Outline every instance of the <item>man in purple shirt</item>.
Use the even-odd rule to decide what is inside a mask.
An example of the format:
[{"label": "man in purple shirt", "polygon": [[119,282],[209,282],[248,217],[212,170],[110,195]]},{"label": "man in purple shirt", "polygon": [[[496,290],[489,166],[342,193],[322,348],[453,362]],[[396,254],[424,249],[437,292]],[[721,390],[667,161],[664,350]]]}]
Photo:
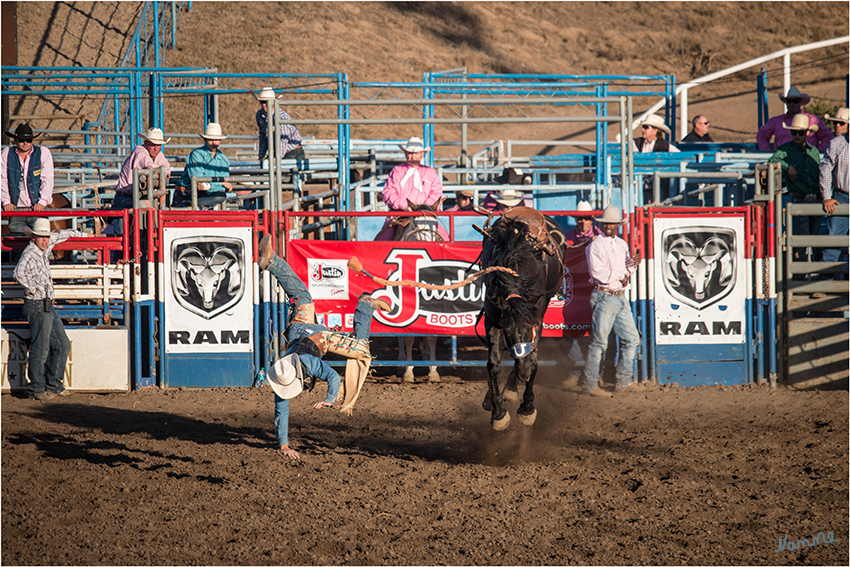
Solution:
[{"label": "man in purple shirt", "polygon": [[[34,135],[31,127],[27,124],[20,124],[14,132],[5,133],[14,140],[15,148],[5,148],[0,155],[0,197],[4,211],[28,210],[35,211],[42,211],[53,202],[54,176],[53,158],[47,147],[33,145]],[[8,227],[10,234],[24,234],[23,226],[33,227],[37,217],[26,217],[17,216],[10,217]]]},{"label": "man in purple shirt", "polygon": [[595,286],[590,299],[592,310],[592,338],[581,383],[582,390],[591,395],[606,397],[611,396],[598,386],[601,358],[613,330],[622,341],[616,372],[615,392],[636,387],[633,377],[633,367],[636,351],[640,343],[640,337],[635,324],[626,290],[630,277],[634,274],[641,259],[640,253],[630,258],[628,244],[617,236],[619,226],[626,222],[616,206],[608,206],[597,220],[601,224],[603,235],[596,237],[588,246],[586,252],[591,282]]},{"label": "man in purple shirt", "polygon": [[811,98],[807,95],[802,93],[795,87],[791,87],[786,96],[779,95],[780,100],[786,104],[787,110],[784,114],[770,118],[759,130],[756,137],[760,151],[767,152],[773,152],[784,144],[793,141],[791,131],[783,127],[783,123],[790,124],[796,114],[803,114],[808,116],[810,125],[817,126],[817,129],[809,132],[806,141],[823,153],[826,149],[830,140],[834,137],[832,133],[817,116],[802,112],[802,108],[810,102]]},{"label": "man in purple shirt", "polygon": [[[580,214],[574,216],[576,227],[566,232],[564,236],[568,247],[575,248],[589,245],[592,240],[604,233],[593,222],[594,218],[588,214],[594,210],[588,201],[580,201],[575,210],[579,213],[589,213],[584,215]],[[571,373],[568,379],[569,384],[574,385],[578,383],[579,374],[575,367],[585,360],[591,338],[582,336],[573,338],[568,355],[571,365]]]},{"label": "man in purple shirt", "polygon": [[[170,164],[162,152],[162,146],[169,142],[170,138],[166,140],[161,129],[157,128],[151,128],[144,134],[137,134],[144,140],[142,145],[136,146],[133,151],[123,163],[119,175],[115,196],[112,203],[111,210],[121,210],[133,208],[133,170],[141,170],[164,167],[165,169],[166,185],[171,173]],[[112,222],[116,228],[116,234],[123,234],[123,219],[118,219]]]}]

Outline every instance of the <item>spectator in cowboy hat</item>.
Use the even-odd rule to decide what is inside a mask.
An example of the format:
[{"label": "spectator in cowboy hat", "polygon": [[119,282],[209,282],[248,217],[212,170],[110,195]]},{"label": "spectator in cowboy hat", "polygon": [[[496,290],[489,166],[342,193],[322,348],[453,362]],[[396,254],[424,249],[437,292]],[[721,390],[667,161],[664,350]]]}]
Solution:
[{"label": "spectator in cowboy hat", "polygon": [[451,207],[445,210],[448,211],[475,211],[474,194],[474,190],[461,190],[456,193],[456,203]]},{"label": "spectator in cowboy hat", "polygon": [[616,235],[620,225],[625,223],[618,208],[609,205],[598,219],[603,234],[594,238],[586,248],[586,254],[591,282],[594,286],[590,300],[592,311],[592,338],[580,384],[583,391],[591,395],[610,397],[608,393],[599,388],[599,376],[602,355],[608,345],[610,333],[614,331],[622,342],[616,372],[615,391],[631,389],[637,385],[633,375],[633,364],[640,337],[635,324],[626,290],[630,277],[634,274],[641,259],[640,253],[630,256],[628,244]]},{"label": "spectator in cowboy hat", "polygon": [[[143,144],[136,146],[122,164],[111,209],[116,210],[128,209],[133,207],[133,170],[142,170],[165,167],[166,185],[171,173],[170,164],[162,152],[163,145],[167,144],[171,139],[164,139],[163,131],[158,128],[150,128],[147,132],[138,134],[143,140]],[[117,234],[122,234],[122,219],[117,219],[114,223]]]},{"label": "spectator in cowboy hat", "polygon": [[[642,135],[633,139],[633,151],[640,153],[667,152],[677,152],[681,151],[664,138],[664,134],[671,135],[671,130],[660,116],[651,113],[639,125]],[[643,175],[644,203],[650,203],[653,199],[653,177],[649,175]],[[669,192],[670,179],[662,179],[661,184],[662,197]]]},{"label": "spectator in cowboy hat", "polygon": [[506,212],[522,204],[525,198],[524,192],[514,189],[506,189],[499,192],[498,197],[494,198],[497,204],[496,210]]},{"label": "spectator in cowboy hat", "polygon": [[[502,173],[494,179],[497,183],[505,185],[532,185],[533,179],[531,175],[519,168],[513,167],[509,167],[504,169]],[[480,205],[489,211],[502,210],[503,204],[498,201],[502,192],[490,191]],[[518,194],[523,195],[522,200],[522,206],[528,207],[532,207],[533,203],[530,195],[514,190]],[[513,193],[506,195],[511,202]]]},{"label": "spectator in cowboy hat", "polygon": [[[256,120],[259,137],[259,159],[261,163],[266,159],[268,151],[268,104],[277,98],[273,90],[269,87],[264,87],[256,98],[260,104],[260,108],[256,113]],[[306,155],[302,147],[302,138],[296,126],[292,124],[280,124],[280,130],[281,154],[283,159],[305,159]],[[280,108],[278,117],[282,120],[292,120],[291,116]]]},{"label": "spectator in cowboy hat", "polygon": [[[389,174],[382,191],[382,198],[387,207],[392,211],[439,210],[442,197],[442,180],[436,170],[421,163],[425,155],[431,148],[425,146],[421,138],[413,136],[404,144],[397,145],[404,152],[405,162],[394,167]],[[395,232],[392,220],[388,218],[376,239],[381,241],[392,240]],[[448,240],[448,233],[440,225],[438,231],[444,240]]]},{"label": "spectator in cowboy hat", "polygon": [[66,364],[71,346],[61,319],[53,306],[55,295],[49,264],[49,254],[56,245],[71,238],[87,238],[93,235],[70,229],[51,232],[49,219],[43,217],[35,220],[34,227],[23,226],[23,232],[32,239],[23,252],[14,272],[14,278],[24,288],[26,295],[23,306],[23,313],[29,323],[30,337],[30,346],[28,364],[28,396],[38,400],[44,400],[57,395],[64,396],[69,395],[62,383]]},{"label": "spectator in cowboy hat", "polygon": [[[819,171],[819,188],[824,210],[829,214],[826,221],[829,235],[848,235],[848,216],[842,215],[834,215],[838,204],[848,204],[848,193],[850,189],[850,144],[848,144],[848,120],[850,120],[850,109],[845,107],[838,110],[834,118],[826,114],[825,119],[834,122],[836,135],[830,142],[824,155]],[[844,248],[824,248],[822,260],[826,262],[838,262]],[[822,278],[831,278],[831,274],[824,274]]]},{"label": "spectator in cowboy hat", "polygon": [[206,127],[204,133],[199,135],[204,139],[205,145],[192,151],[187,158],[186,165],[175,192],[173,206],[178,207],[191,206],[191,177],[206,177],[213,178],[213,182],[198,182],[197,186],[198,194],[197,202],[200,207],[212,207],[224,201],[226,197],[226,191],[232,191],[232,184],[223,181],[230,173],[230,164],[228,159],[220,149],[220,143],[228,137],[222,134],[221,127],[218,123],[209,123]]},{"label": "spectator in cowboy hat", "polygon": [[[602,230],[594,222],[594,217],[590,214],[594,208],[586,201],[579,201],[576,210],[576,214],[572,215],[576,223],[576,227],[568,231],[564,235],[568,248],[579,248],[586,247],[595,238],[603,234]],[[579,374],[576,369],[586,358],[591,339],[590,335],[573,338],[570,342],[570,348],[567,355],[571,363],[570,374],[568,378],[568,386],[578,385]],[[571,267],[570,271],[573,275],[574,282],[577,274],[587,272],[586,255],[582,254]]]},{"label": "spectator in cowboy hat", "polygon": [[[44,146],[33,145],[33,140],[37,137],[28,124],[20,124],[13,132],[9,131],[5,132],[14,142],[14,148],[4,148],[0,156],[0,195],[3,211],[25,210],[30,211],[42,211],[53,202],[54,176],[54,166],[50,150]],[[24,234],[23,227],[33,227],[36,221],[36,217],[9,216],[8,231],[12,234]]]},{"label": "spectator in cowboy hat", "polygon": [[[790,126],[784,122],[781,127],[790,132],[793,140],[780,146],[767,162],[772,163],[780,163],[788,195],[784,196],[786,202],[799,203],[816,203],[819,199],[819,181],[820,151],[808,142],[809,133],[819,130],[818,126],[810,123],[808,114],[800,113],[793,116]],[[821,216],[801,216],[795,215],[792,219],[792,228],[794,236],[809,235],[818,235],[820,228]],[[804,261],[806,248],[795,247],[793,252],[795,260]],[[804,279],[803,274],[797,274],[797,279]]]},{"label": "spectator in cowboy hat", "polygon": [[832,133],[819,118],[811,114],[802,112],[802,108],[810,102],[811,98],[806,94],[802,93],[795,87],[791,87],[785,96],[779,95],[780,100],[785,104],[787,109],[785,113],[771,118],[759,129],[756,138],[759,148],[762,152],[774,151],[784,144],[793,142],[790,130],[782,128],[783,124],[790,123],[796,115],[801,114],[807,116],[809,124],[818,128],[810,131],[807,137],[807,142],[821,151],[825,150],[829,142],[833,137]]}]

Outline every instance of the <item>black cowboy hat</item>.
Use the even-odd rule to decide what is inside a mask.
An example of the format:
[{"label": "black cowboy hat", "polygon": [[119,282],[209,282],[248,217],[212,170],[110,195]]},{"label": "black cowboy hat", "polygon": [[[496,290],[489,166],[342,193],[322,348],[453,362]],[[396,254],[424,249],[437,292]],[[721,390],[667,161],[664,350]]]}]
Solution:
[{"label": "black cowboy hat", "polygon": [[34,136],[32,128],[27,124],[20,124],[14,132],[8,131],[6,133],[9,137],[20,141],[27,142],[32,142],[34,138],[38,137],[38,135]]}]

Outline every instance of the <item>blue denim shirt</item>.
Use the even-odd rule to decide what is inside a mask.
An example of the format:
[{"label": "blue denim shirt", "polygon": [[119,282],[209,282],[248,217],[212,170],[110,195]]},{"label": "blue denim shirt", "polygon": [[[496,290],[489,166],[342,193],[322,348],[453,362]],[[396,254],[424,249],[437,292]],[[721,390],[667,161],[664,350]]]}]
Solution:
[{"label": "blue denim shirt", "polygon": [[[341,379],[338,373],[324,361],[320,358],[309,354],[300,354],[299,357],[308,375],[328,383],[328,392],[325,401],[332,404],[336,401],[339,391]],[[289,400],[281,398],[275,393],[275,428],[278,445],[288,445]]]},{"label": "blue denim shirt", "polygon": [[[205,146],[194,149],[189,155],[186,162],[186,166],[180,179],[179,185],[188,189],[191,187],[191,177],[201,177],[224,178],[230,176],[230,164],[228,159],[219,147],[214,157],[209,149]],[[209,193],[226,191],[221,181],[211,182]]]}]

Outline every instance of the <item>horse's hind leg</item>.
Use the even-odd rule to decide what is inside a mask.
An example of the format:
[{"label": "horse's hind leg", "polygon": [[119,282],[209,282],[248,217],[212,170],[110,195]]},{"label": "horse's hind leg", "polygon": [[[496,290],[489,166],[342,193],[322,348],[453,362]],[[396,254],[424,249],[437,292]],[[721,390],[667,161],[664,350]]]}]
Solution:
[{"label": "horse's hind leg", "polygon": [[[432,362],[436,360],[436,354],[437,336],[423,337],[423,359],[424,357],[424,352],[426,345],[429,352],[428,356],[428,360],[432,361]],[[436,365],[429,367],[428,382],[440,382],[441,380]]]},{"label": "horse's hind leg", "polygon": [[537,415],[537,411],[534,405],[533,383],[538,368],[537,353],[535,352],[522,360],[517,362],[516,366],[521,375],[527,376],[526,385],[523,396],[523,401],[518,410],[517,415],[520,423],[527,426],[531,426],[535,423]]},{"label": "horse's hind leg", "polygon": [[[399,337],[399,360],[412,360],[412,354],[415,337]],[[403,376],[403,382],[410,383],[414,382],[413,366],[406,366]]]}]

